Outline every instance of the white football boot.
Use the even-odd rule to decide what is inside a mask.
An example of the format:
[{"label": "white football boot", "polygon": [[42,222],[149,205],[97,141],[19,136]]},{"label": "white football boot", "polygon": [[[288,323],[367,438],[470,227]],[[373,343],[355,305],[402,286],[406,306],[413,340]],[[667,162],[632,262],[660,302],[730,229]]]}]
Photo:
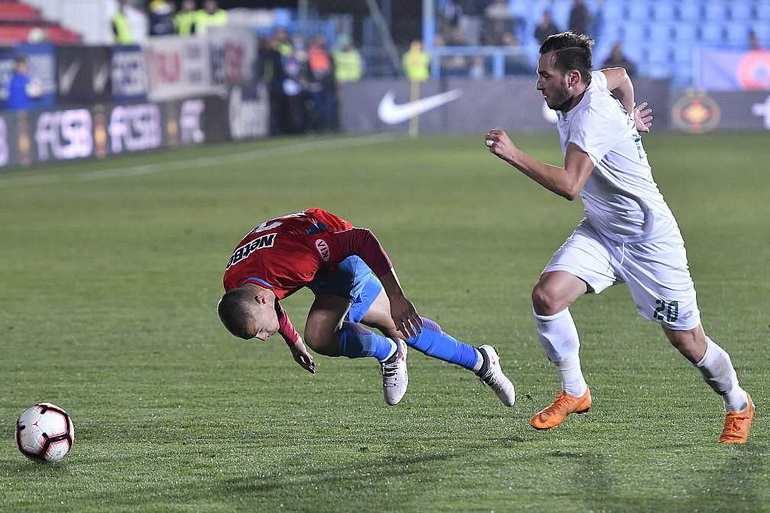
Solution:
[{"label": "white football boot", "polygon": [[489,345],[483,345],[477,348],[483,357],[483,363],[481,369],[476,373],[482,383],[492,388],[498,397],[505,405],[509,407],[514,405],[516,396],[513,383],[505,376],[500,365],[499,357],[494,347]]},{"label": "white football boot", "polygon": [[395,405],[399,403],[407,391],[408,382],[407,361],[406,363],[407,351],[407,346],[401,339],[393,338],[392,340],[397,344],[396,352],[387,360],[381,363],[382,386],[386,403],[390,405]]}]

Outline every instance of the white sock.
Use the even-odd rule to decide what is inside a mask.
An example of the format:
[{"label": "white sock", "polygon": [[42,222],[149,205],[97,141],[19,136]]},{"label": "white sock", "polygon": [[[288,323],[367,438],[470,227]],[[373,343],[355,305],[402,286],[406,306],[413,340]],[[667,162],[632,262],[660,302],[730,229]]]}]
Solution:
[{"label": "white sock", "polygon": [[704,379],[714,391],[724,398],[726,412],[736,412],[745,410],[748,405],[748,397],[746,393],[739,385],[737,376],[728,353],[706,336],[707,347],[704,356],[696,365]]},{"label": "white sock", "polygon": [[475,364],[473,368],[473,372],[477,372],[482,369],[483,363],[483,357],[480,351],[476,348],[474,348],[476,353],[477,359]]},{"label": "white sock", "polygon": [[540,341],[545,350],[548,357],[556,366],[562,381],[562,389],[572,396],[579,397],[585,394],[588,389],[580,367],[579,348],[580,344],[576,327],[568,309],[560,312],[551,316],[542,316],[533,312],[537,327]]}]

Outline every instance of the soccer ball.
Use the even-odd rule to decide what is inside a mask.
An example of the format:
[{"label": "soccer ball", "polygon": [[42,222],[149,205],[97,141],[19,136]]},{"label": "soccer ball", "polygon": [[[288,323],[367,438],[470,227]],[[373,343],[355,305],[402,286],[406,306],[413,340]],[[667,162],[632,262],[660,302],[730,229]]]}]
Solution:
[{"label": "soccer ball", "polygon": [[19,450],[28,458],[37,462],[49,462],[61,460],[70,450],[74,441],[74,426],[70,417],[64,410],[57,406],[49,403],[39,403],[23,411],[17,421],[16,428],[16,440]]}]

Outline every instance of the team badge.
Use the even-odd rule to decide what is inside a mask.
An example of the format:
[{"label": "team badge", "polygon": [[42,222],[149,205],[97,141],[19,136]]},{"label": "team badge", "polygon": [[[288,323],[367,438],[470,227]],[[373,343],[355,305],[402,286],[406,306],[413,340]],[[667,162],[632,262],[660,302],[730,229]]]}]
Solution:
[{"label": "team badge", "polygon": [[721,111],[717,102],[708,96],[701,90],[688,89],[684,96],[680,98],[673,104],[672,111],[672,118],[675,125],[679,128],[687,132],[699,134],[708,132],[712,130],[718,125],[721,118]]}]

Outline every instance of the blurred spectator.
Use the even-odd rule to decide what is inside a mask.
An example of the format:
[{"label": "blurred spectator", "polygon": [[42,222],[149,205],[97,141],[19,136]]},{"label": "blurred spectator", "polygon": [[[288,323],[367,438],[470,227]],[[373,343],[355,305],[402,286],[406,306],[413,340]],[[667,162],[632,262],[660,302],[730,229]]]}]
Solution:
[{"label": "blurred spectator", "polygon": [[430,59],[429,55],[423,51],[422,43],[418,39],[411,42],[410,48],[403,56],[402,60],[405,75],[411,82],[420,82],[427,81],[430,75],[429,67]]},{"label": "blurred spectator", "polygon": [[205,0],[203,9],[198,10],[195,20],[195,34],[205,34],[210,26],[222,26],[227,24],[229,19],[227,11],[223,9],[219,8],[217,0]]},{"label": "blurred spectator", "polygon": [[489,0],[455,0],[455,3],[459,9],[459,18],[458,16],[459,27],[462,32],[464,41],[465,39],[469,45],[479,45],[485,8],[489,5]]},{"label": "blurred spectator", "polygon": [[174,23],[177,34],[182,35],[190,35],[195,34],[195,24],[197,16],[196,5],[195,0],[182,0],[181,8],[174,17]]},{"label": "blurred spectator", "polygon": [[334,58],[336,73],[336,79],[337,83],[352,82],[357,82],[362,78],[363,66],[361,56],[359,51],[352,43],[349,36],[342,36],[338,39],[339,49],[334,52]]},{"label": "blurred spectator", "polygon": [[316,131],[336,130],[337,124],[337,106],[334,62],[327,49],[326,37],[322,35],[316,35],[310,42],[307,49],[307,62],[309,73],[307,82],[309,119],[310,129]]},{"label": "blurred spectator", "polygon": [[468,69],[468,76],[472,79],[477,80],[482,79],[487,75],[486,69],[485,60],[483,56],[477,55],[471,59],[470,65]]},{"label": "blurred spectator", "polygon": [[523,52],[520,44],[512,33],[508,32],[503,35],[502,40],[503,46],[512,51],[510,55],[506,56],[505,61],[505,75],[531,75],[533,72],[532,68]]},{"label": "blurred spectator", "polygon": [[603,62],[603,67],[607,68],[614,67],[623,67],[632,79],[636,74],[636,66],[623,52],[621,43],[617,42],[613,47],[610,56]]},{"label": "blurred spectator", "polygon": [[116,45],[130,45],[135,43],[135,39],[132,33],[127,13],[128,5],[128,0],[119,0],[116,12],[113,15],[111,19],[111,26],[114,37],[114,41]]},{"label": "blurred spectator", "polygon": [[39,82],[29,77],[28,72],[28,62],[25,56],[19,55],[14,58],[14,67],[10,78],[6,103],[7,110],[28,110],[34,106],[34,101],[42,95],[42,88]]},{"label": "blurred spectator", "polygon": [[503,34],[513,30],[513,18],[508,6],[508,0],[494,0],[485,10],[486,21],[484,33],[482,37],[482,43],[490,45],[500,45]]},{"label": "blurred spectator", "polygon": [[[442,76],[466,76],[468,72],[468,63],[466,57],[461,55],[448,55],[441,58],[440,64]],[[441,36],[437,36],[434,43],[436,47],[455,46],[462,46],[467,43],[462,37],[462,33],[458,26],[453,32],[453,35],[448,42]]]},{"label": "blurred spectator", "polygon": [[281,133],[295,134],[304,132],[306,128],[305,106],[307,77],[305,76],[306,68],[306,54],[304,50],[304,42],[300,34],[296,34],[289,44],[285,31],[280,31],[276,34],[279,38],[274,41],[281,55],[282,75],[281,91],[282,103]]},{"label": "blurred spectator", "polygon": [[561,30],[557,27],[553,21],[549,10],[544,10],[540,21],[535,30],[534,36],[541,45],[547,37],[561,32]]},{"label": "blurred spectator", "polygon": [[577,34],[588,34],[588,28],[591,23],[591,15],[583,0],[574,0],[573,6],[570,13],[568,25],[569,25],[569,30]]},{"label": "blurred spectator", "polygon": [[750,30],[748,35],[748,39],[747,44],[749,50],[761,50],[762,48],[760,43],[754,31]]},{"label": "blurred spectator", "polygon": [[167,0],[151,0],[148,6],[149,24],[149,36],[171,35],[175,33],[174,12],[174,5]]}]

